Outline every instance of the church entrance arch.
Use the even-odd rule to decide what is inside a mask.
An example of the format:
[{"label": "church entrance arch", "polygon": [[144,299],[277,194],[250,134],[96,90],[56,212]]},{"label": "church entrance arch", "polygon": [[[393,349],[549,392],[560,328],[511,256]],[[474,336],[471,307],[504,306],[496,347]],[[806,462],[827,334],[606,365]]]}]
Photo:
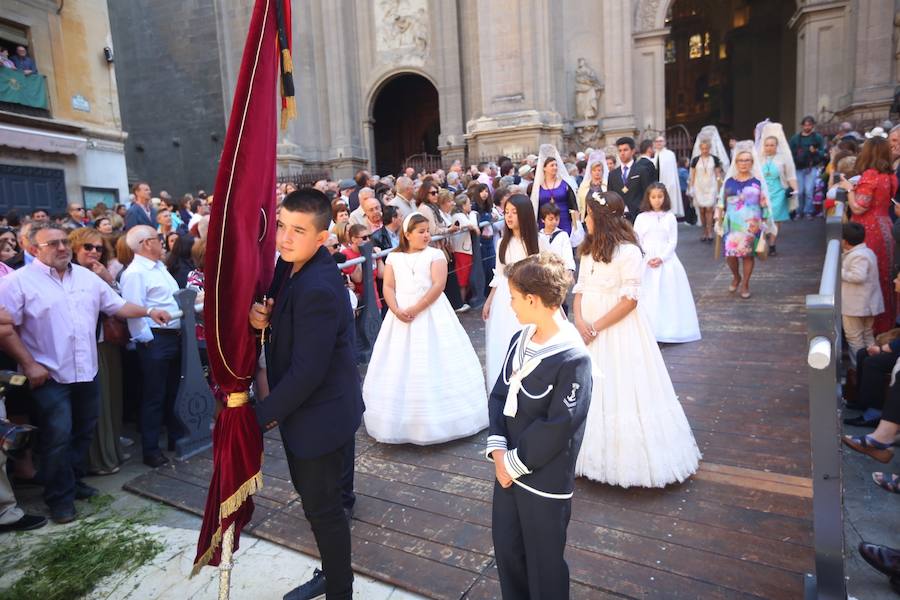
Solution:
[{"label": "church entrance arch", "polygon": [[375,93],[371,111],[373,124],[375,172],[385,175],[399,173],[408,157],[415,155],[438,155],[438,140],[440,132],[440,120],[438,91],[426,77],[413,73],[401,73],[391,78]]}]

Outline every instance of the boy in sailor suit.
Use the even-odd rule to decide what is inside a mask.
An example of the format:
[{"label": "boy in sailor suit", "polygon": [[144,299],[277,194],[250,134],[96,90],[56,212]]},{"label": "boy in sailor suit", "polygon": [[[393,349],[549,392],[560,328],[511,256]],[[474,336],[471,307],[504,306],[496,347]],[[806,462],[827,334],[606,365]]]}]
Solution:
[{"label": "boy in sailor suit", "polygon": [[512,298],[511,305],[524,329],[513,337],[503,368],[489,399],[490,426],[485,455],[495,463],[497,481],[493,490],[492,534],[503,598],[507,600],[561,600],[569,597],[569,571],[563,556],[574,488],[574,468],[581,444],[592,391],[592,367],[591,360],[575,327],[561,317],[560,309],[569,285],[569,275],[561,259],[547,251],[508,266],[506,270]]}]

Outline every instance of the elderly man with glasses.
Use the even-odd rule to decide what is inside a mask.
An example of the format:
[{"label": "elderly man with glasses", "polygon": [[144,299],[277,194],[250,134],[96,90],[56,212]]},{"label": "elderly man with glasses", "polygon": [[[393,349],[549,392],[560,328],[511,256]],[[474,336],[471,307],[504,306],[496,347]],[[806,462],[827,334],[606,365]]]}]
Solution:
[{"label": "elderly man with glasses", "polygon": [[79,229],[85,227],[85,208],[78,204],[68,204],[67,211],[68,217],[63,223],[63,227],[69,230]]},{"label": "elderly man with glasses", "polygon": [[[140,428],[144,464],[155,468],[169,462],[159,448],[159,437],[164,419],[167,423],[168,447],[173,448],[180,429],[174,418],[174,403],[179,383],[181,346],[179,320],[172,320],[167,323],[156,323],[142,315],[136,315],[127,321],[132,339],[136,342],[142,375],[142,394],[140,410]],[[122,296],[127,300],[171,313],[179,309],[173,295],[180,289],[162,261],[163,247],[160,237],[154,227],[138,225],[131,228],[126,235],[126,243],[135,255],[133,261],[123,273],[121,279]]]},{"label": "elderly man with glasses", "polygon": [[85,472],[85,459],[98,418],[100,395],[97,379],[98,367],[96,334],[99,312],[124,318],[146,316],[162,326],[170,320],[169,313],[125,301],[94,273],[73,263],[69,239],[61,226],[51,223],[34,223],[29,233],[29,251],[35,258],[30,264],[0,280],[0,305],[10,313],[18,333],[18,338],[4,338],[0,343],[4,350],[18,362],[30,383],[40,436],[42,462],[38,476],[44,486],[44,499],[51,511],[51,518],[58,523],[71,522],[75,517],[74,500],[92,497],[98,491],[80,481]]}]

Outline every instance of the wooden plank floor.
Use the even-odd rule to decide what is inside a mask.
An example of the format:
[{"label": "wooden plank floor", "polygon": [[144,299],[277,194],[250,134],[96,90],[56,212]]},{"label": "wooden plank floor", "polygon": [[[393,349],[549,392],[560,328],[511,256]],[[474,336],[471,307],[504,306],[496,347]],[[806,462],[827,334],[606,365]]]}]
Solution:
[{"label": "wooden plank floor", "polygon": [[[663,490],[621,489],[580,480],[577,485],[567,555],[573,582],[572,598],[800,598],[804,573],[813,568],[810,470],[805,367],[805,295],[817,289],[824,246],[824,225],[818,221],[786,224],[776,257],[758,265],[752,280],[753,299],[744,301],[727,292],[730,276],[723,261],[712,259],[712,246],[697,242],[697,229],[682,226],[678,253],[689,273],[704,336],[701,342],[663,347],[666,363],[704,456],[700,471],[686,483]],[[361,431],[358,435],[356,478],[358,501],[352,528],[354,568],[359,572],[435,599],[499,599],[490,532],[493,467],[481,457],[485,434],[433,447],[389,446],[376,443]],[[290,480],[280,439],[271,431],[266,437],[265,482],[250,529],[253,534],[314,555],[315,544]],[[201,515],[211,468],[209,452],[183,463],[172,464],[133,480],[125,488]],[[483,327],[477,314],[462,317],[483,360]]]}]

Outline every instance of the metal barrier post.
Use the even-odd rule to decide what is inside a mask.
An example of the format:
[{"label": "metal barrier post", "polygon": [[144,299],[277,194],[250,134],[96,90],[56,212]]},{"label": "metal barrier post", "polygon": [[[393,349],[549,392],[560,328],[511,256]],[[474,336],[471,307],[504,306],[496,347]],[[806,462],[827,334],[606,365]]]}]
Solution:
[{"label": "metal barrier post", "polygon": [[374,243],[370,240],[361,247],[362,253],[365,260],[362,264],[362,279],[363,283],[362,306],[360,316],[356,319],[357,347],[358,360],[362,363],[367,363],[371,357],[372,350],[382,323],[381,313],[377,304],[373,273],[375,263],[373,255]]},{"label": "metal barrier post", "polygon": [[469,281],[469,289],[472,293],[468,303],[472,309],[478,309],[482,307],[486,299],[484,292],[485,282],[484,268],[482,263],[481,236],[480,228],[484,226],[484,223],[479,223],[479,231],[470,233],[472,240],[472,268]]},{"label": "metal barrier post", "polygon": [[190,289],[183,289],[173,294],[181,311],[181,370],[180,383],[175,402],[174,413],[182,427],[184,435],[178,438],[175,443],[176,457],[180,460],[185,460],[212,446],[212,442],[210,425],[214,419],[214,397],[203,372],[196,333],[195,303],[197,292]]},{"label": "metal barrier post", "polygon": [[841,258],[840,235],[841,210],[827,220],[828,245],[818,294],[808,295],[806,300],[809,353],[808,357],[810,436],[813,488],[813,511],[816,573],[807,575],[805,583],[805,597],[809,599],[846,600],[844,556],[841,455],[839,444],[841,389],[838,376],[841,353],[840,297],[840,274]]}]

